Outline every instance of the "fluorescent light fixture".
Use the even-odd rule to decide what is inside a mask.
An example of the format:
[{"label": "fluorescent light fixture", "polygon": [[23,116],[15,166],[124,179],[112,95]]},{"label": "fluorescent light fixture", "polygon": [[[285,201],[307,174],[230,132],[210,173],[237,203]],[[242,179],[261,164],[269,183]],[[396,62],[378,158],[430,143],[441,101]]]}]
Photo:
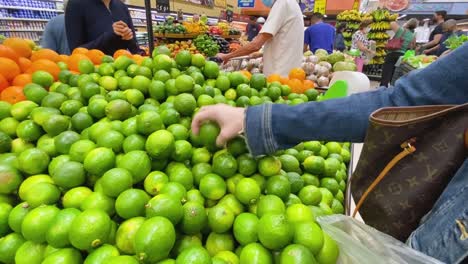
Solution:
[{"label": "fluorescent light fixture", "polygon": [[407,16],[408,15],[404,14],[400,16],[396,19],[399,20]]},{"label": "fluorescent light fixture", "polygon": [[325,17],[326,19],[327,15],[325,13],[323,17]]}]

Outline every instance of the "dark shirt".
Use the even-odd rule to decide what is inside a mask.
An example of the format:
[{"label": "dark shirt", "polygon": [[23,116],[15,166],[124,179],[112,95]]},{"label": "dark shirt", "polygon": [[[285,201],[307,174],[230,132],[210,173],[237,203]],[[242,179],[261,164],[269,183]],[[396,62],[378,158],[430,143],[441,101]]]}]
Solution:
[{"label": "dark shirt", "polygon": [[442,25],[444,23],[440,23],[442,24],[437,25],[434,29],[430,34],[429,41],[432,41],[433,40],[435,35],[442,34],[443,34],[443,30]]},{"label": "dark shirt", "polygon": [[310,50],[315,53],[316,49],[323,49],[330,53],[333,51],[333,47],[335,39],[335,28],[327,23],[320,22],[311,26],[305,31],[305,35],[304,40],[305,44],[308,45]]},{"label": "dark shirt", "polygon": [[344,37],[342,33],[337,33],[335,37],[335,41],[334,46],[335,49],[340,51],[344,51],[346,47],[345,46]]},{"label": "dark shirt", "polygon": [[80,47],[91,49],[98,49],[106,54],[111,55],[116,51],[120,49],[127,49],[136,54],[140,51],[137,45],[135,33],[133,39],[129,40],[124,40],[114,32],[112,27],[113,23],[121,20],[124,22],[135,32],[132,21],[127,6],[119,0],[111,0],[108,10],[101,0],[70,0],[67,6],[65,14],[65,21],[68,43],[71,50]]},{"label": "dark shirt", "polygon": [[251,23],[247,24],[246,30],[248,38],[247,39],[248,41],[252,41],[258,34],[259,33],[261,28],[259,24],[249,24]]},{"label": "dark shirt", "polygon": [[445,42],[449,37],[453,35],[458,36],[462,35],[464,33],[462,32],[444,32],[442,36],[439,45],[439,47],[436,52],[435,50],[435,55],[439,56],[443,53],[448,50],[448,48],[445,44]]}]

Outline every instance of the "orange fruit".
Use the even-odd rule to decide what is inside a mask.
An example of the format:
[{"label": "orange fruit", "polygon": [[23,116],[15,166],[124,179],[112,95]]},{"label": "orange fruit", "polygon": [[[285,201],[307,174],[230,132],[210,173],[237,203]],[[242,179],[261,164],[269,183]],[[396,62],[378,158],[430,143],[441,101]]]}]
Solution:
[{"label": "orange fruit", "polygon": [[60,61],[67,63],[68,63],[69,57],[68,55],[61,54],[59,55],[60,57]]},{"label": "orange fruit", "polygon": [[40,70],[48,72],[53,76],[56,81],[60,72],[61,71],[59,66],[53,61],[46,59],[40,59],[35,61],[34,61],[31,66],[26,72],[27,73],[33,74],[35,72]]},{"label": "orange fruit", "polygon": [[13,80],[15,77],[21,73],[20,68],[15,61],[12,60],[8,58],[0,58],[0,74],[2,75],[9,81]]},{"label": "orange fruit", "polygon": [[8,81],[4,76],[0,74],[0,91],[2,91],[9,86],[9,82]]},{"label": "orange fruit", "polygon": [[304,80],[303,85],[303,86],[305,90],[315,88],[315,83],[313,81],[309,80]]},{"label": "orange fruit", "polygon": [[50,60],[55,62],[59,62],[61,60],[59,54],[53,50],[49,49],[42,49],[32,53],[31,60],[32,62],[36,61],[40,59],[45,59]]},{"label": "orange fruit", "polygon": [[305,91],[304,86],[302,81],[297,79],[290,79],[287,85],[292,89],[290,90],[294,93],[302,94]]},{"label": "orange fruit", "polygon": [[3,101],[10,102],[8,103],[14,104],[20,101],[26,100],[26,98],[23,92],[23,88],[18,86],[10,86],[3,90],[0,95],[0,100]]},{"label": "orange fruit", "polygon": [[133,57],[131,53],[128,50],[120,49],[116,51],[113,56],[114,58],[115,59],[121,56],[128,56],[126,57],[132,58]]},{"label": "orange fruit", "polygon": [[144,57],[138,54],[136,54],[132,56],[132,59],[139,65],[140,65],[144,58]]},{"label": "orange fruit", "polygon": [[101,62],[102,58],[106,55],[101,51],[96,49],[92,49],[87,52],[86,55],[95,65],[101,64]]},{"label": "orange fruit", "polygon": [[19,57],[14,50],[10,47],[4,45],[0,45],[0,57],[3,57],[8,58],[16,62],[18,62]]},{"label": "orange fruit", "polygon": [[291,70],[289,74],[289,78],[292,79],[305,80],[306,76],[306,75],[305,71],[301,68],[295,68]]},{"label": "orange fruit", "polygon": [[250,80],[252,76],[252,75],[249,71],[243,70],[239,72],[243,73],[242,74]]},{"label": "orange fruit", "polygon": [[77,47],[79,48],[75,48],[72,53],[72,55],[75,54],[83,54],[83,55],[87,54],[87,53],[89,50],[85,48],[81,47]]},{"label": "orange fruit", "polygon": [[72,54],[69,58],[68,62],[68,66],[70,70],[75,72],[79,72],[79,62],[82,60],[89,59],[86,55],[78,53],[74,54]]},{"label": "orange fruit", "polygon": [[23,87],[28,84],[32,82],[32,75],[25,73],[26,74],[21,74],[16,76],[13,80],[12,82],[12,86],[18,86]]},{"label": "orange fruit", "polygon": [[280,82],[282,83],[280,84],[286,85],[288,83],[289,79],[288,77],[281,77]]},{"label": "orange fruit", "polygon": [[280,82],[281,80],[281,76],[278,74],[273,74],[269,76],[268,75],[267,82],[269,83],[276,82]]},{"label": "orange fruit", "polygon": [[18,64],[21,70],[21,72],[25,72],[29,69],[32,64],[32,63],[29,59],[22,57],[21,56],[18,60]]},{"label": "orange fruit", "polygon": [[23,57],[29,58],[31,56],[32,50],[29,44],[26,40],[19,38],[7,38],[2,44],[11,48],[15,51],[18,56]]}]

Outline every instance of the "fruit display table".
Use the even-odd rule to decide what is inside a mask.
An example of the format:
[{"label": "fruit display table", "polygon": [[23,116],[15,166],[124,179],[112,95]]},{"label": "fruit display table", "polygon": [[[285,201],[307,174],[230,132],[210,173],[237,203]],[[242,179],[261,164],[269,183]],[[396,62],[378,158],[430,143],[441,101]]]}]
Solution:
[{"label": "fruit display table", "polygon": [[[6,39],[1,46],[0,63],[0,184],[0,263],[7,263],[127,263],[192,263],[194,256],[199,263],[250,263],[252,259],[271,264],[276,257],[284,263],[297,263],[302,259],[324,263],[336,263],[340,250],[335,242],[315,221],[318,216],[344,213],[344,196],[351,153],[349,143],[308,141],[263,157],[253,157],[248,151],[245,140],[239,137],[233,138],[221,147],[215,143],[221,128],[214,122],[204,122],[198,131],[191,131],[192,118],[201,107],[221,103],[241,107],[270,103],[295,105],[316,100],[319,94],[315,89],[294,92],[294,88],[258,73],[223,72],[217,63],[206,60],[203,55],[181,50],[173,57],[168,47],[157,47],[151,57],[144,57],[121,50],[108,57],[98,50],[76,49],[69,57],[46,49],[32,51],[27,41],[20,39]],[[294,68],[289,77],[305,85],[305,71]]]}]

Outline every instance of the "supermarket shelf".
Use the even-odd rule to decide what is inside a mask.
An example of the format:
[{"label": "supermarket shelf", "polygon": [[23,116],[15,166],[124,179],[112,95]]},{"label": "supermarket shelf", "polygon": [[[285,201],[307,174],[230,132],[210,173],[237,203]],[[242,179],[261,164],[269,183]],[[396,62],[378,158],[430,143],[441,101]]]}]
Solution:
[{"label": "supermarket shelf", "polygon": [[40,11],[57,12],[61,13],[65,12],[63,10],[53,9],[36,8],[21,6],[0,6],[0,8],[9,9],[23,10],[25,9],[35,11]]},{"label": "supermarket shelf", "polygon": [[41,29],[0,29],[0,32],[42,32],[45,30]]},{"label": "supermarket shelf", "polygon": [[47,22],[50,20],[48,19],[44,19],[28,18],[23,18],[7,17],[0,17],[0,20],[4,20],[19,21],[25,21],[42,22]]},{"label": "supermarket shelf", "polygon": [[134,24],[135,27],[146,27],[146,25],[144,24]]}]

